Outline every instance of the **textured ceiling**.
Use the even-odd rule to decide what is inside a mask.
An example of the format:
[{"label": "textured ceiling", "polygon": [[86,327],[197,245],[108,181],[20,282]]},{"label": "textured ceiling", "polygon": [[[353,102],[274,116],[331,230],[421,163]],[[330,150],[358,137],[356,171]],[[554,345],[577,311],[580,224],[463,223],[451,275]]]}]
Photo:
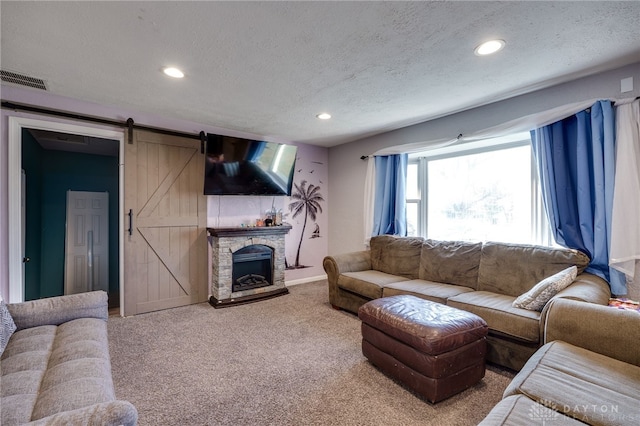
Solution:
[{"label": "textured ceiling", "polygon": [[[276,140],[293,141],[330,146],[452,113],[639,61],[640,55],[640,2],[229,2],[1,2],[1,69],[44,79],[49,92],[77,99],[206,124]],[[491,38],[503,38],[507,44],[503,51],[491,57],[477,57],[472,53],[477,44]],[[159,71],[169,65],[181,67],[187,76],[181,80],[170,80]],[[314,115],[327,110],[334,118],[327,121],[317,120]]]}]

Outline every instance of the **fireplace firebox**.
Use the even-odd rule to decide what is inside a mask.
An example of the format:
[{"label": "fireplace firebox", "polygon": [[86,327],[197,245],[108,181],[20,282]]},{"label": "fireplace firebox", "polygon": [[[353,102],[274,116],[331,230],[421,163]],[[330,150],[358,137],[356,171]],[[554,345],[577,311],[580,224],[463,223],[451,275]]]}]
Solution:
[{"label": "fireplace firebox", "polygon": [[240,249],[232,254],[232,292],[236,292],[268,286],[272,285],[273,267],[273,251],[271,247],[259,244],[254,244]]}]

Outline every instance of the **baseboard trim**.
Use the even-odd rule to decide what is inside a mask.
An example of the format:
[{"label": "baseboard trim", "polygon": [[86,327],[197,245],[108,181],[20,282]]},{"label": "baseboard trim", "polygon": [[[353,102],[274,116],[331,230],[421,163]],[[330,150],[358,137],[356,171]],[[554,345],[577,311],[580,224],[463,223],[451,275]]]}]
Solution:
[{"label": "baseboard trim", "polygon": [[327,279],[327,275],[325,274],[323,275],[322,275],[311,277],[304,278],[295,280],[285,281],[285,286],[289,287],[291,286],[308,283]]}]

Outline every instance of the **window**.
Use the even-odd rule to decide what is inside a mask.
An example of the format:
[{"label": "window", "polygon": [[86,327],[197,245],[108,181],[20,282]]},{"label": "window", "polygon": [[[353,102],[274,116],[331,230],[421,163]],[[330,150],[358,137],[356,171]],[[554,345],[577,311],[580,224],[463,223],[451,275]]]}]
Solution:
[{"label": "window", "polygon": [[407,172],[407,227],[409,235],[445,240],[494,241],[551,245],[552,240],[542,205],[528,132],[497,140],[489,140],[429,151],[411,156]]}]

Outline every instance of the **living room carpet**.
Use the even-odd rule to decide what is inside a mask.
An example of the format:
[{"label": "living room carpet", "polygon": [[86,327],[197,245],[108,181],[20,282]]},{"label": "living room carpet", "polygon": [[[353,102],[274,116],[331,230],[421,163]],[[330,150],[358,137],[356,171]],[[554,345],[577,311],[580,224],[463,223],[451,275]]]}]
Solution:
[{"label": "living room carpet", "polygon": [[502,393],[513,376],[512,372],[488,365],[485,377],[478,385],[435,405],[424,401],[381,373],[366,360],[361,351],[360,321],[355,315],[332,309],[328,302],[328,292],[326,280],[289,287],[291,294],[250,304],[216,309],[205,303],[124,318],[112,316],[108,321],[113,376],[117,397],[131,402],[138,408],[140,425],[467,425],[476,425],[501,398]]}]

